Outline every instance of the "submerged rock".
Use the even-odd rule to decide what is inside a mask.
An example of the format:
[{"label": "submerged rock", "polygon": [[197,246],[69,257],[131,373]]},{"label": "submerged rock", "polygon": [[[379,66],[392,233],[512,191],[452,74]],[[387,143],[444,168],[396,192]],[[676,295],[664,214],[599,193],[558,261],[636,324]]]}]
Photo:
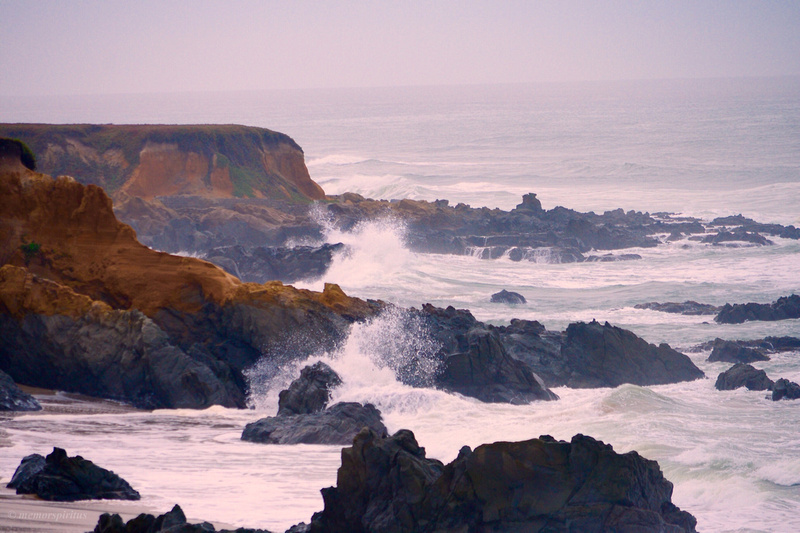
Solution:
[{"label": "submerged rock", "polygon": [[[183,511],[177,503],[170,511],[157,517],[143,513],[125,523],[119,514],[104,513],[99,517],[98,522],[92,533],[207,533],[217,531],[212,524],[206,522],[199,524],[189,524]],[[269,531],[261,529],[238,528],[235,530],[220,529],[217,533],[270,533]]]},{"label": "submerged rock", "polygon": [[72,501],[94,499],[140,500],[140,495],[126,481],[114,473],[98,466],[80,456],[68,457],[64,449],[54,448],[52,453],[45,458],[37,454],[25,457],[12,478],[9,488],[15,488],[18,494],[34,494],[45,500],[58,501]]},{"label": "submerged rock", "polygon": [[660,303],[658,302],[651,302],[640,304],[636,304],[633,308],[640,309],[648,309],[663,312],[693,316],[702,315],[714,315],[718,313],[720,308],[709,304],[704,304],[689,300],[681,303],[671,302]]},{"label": "submerged rock", "polygon": [[715,384],[715,388],[720,391],[727,390],[733,390],[741,387],[745,387],[749,390],[757,391],[772,390],[774,382],[768,378],[765,371],[756,369],[751,365],[744,363],[738,363],[725,371],[720,373]]},{"label": "submerged rock", "polygon": [[728,341],[718,338],[713,341],[712,347],[712,351],[707,360],[711,362],[749,363],[757,361],[765,361],[771,359],[759,349],[746,346],[736,341]]},{"label": "submerged rock", "polygon": [[342,450],[342,463],[337,475],[337,485],[322,490],[325,509],[314,515],[311,525],[312,533],[345,533],[369,531],[373,533],[413,533],[423,531],[543,532],[547,531],[622,532],[659,531],[672,533],[695,532],[696,518],[671,503],[673,485],[664,478],[657,463],[643,458],[634,452],[619,455],[609,446],[588,436],[576,435],[571,442],[558,441],[548,436],[521,442],[501,442],[481,445],[473,451],[464,446],[453,463],[445,465],[434,459],[428,459],[410,431],[402,430],[386,438],[365,429],[357,435],[351,447]]},{"label": "submerged rock", "polygon": [[0,370],[0,411],[35,411],[43,409],[38,401],[32,396],[22,391],[8,374]]},{"label": "submerged rock", "polygon": [[354,436],[365,427],[369,428],[382,436],[388,432],[383,424],[380,411],[373,405],[368,403],[363,405],[355,402],[340,402],[324,410],[310,414],[284,415],[264,418],[246,425],[241,436],[242,440],[259,443],[270,444],[328,444],[345,445],[351,443]]},{"label": "submerged rock", "polygon": [[499,292],[492,295],[491,300],[492,303],[525,304],[528,301],[521,294],[503,289]]}]

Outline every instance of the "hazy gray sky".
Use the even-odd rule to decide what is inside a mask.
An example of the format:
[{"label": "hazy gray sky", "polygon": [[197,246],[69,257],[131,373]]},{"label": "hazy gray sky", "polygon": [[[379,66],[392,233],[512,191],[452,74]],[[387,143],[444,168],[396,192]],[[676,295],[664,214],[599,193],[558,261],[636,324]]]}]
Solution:
[{"label": "hazy gray sky", "polygon": [[800,1],[631,0],[489,1],[310,1],[300,0],[158,1],[0,0],[0,94],[78,94],[455,84],[590,80],[800,75]]}]

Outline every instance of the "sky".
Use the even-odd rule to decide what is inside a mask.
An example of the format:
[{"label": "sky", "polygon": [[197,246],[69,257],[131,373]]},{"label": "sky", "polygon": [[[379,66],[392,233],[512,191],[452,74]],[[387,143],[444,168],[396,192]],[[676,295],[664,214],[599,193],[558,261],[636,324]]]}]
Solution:
[{"label": "sky", "polygon": [[634,0],[485,1],[481,0],[316,1],[298,0],[196,0],[188,1],[0,0],[0,95],[100,94],[439,85],[800,75],[800,1]]}]

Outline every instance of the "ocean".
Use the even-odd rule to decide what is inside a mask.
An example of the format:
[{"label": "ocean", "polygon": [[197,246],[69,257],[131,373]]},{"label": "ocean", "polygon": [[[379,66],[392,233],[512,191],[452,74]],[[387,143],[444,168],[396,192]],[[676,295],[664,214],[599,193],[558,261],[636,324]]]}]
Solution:
[{"label": "ocean", "polygon": [[[0,122],[105,123],[236,123],[270,128],[290,135],[303,147],[310,174],[329,194],[355,192],[371,198],[443,200],[479,207],[512,209],[525,193],[534,192],[546,210],[558,206],[599,213],[613,209],[674,213],[706,219],[741,213],[760,222],[800,225],[800,78],[776,78],[286,91],[266,92],[0,98]],[[550,435],[565,440],[580,432],[657,461],[674,486],[673,502],[696,517],[702,532],[787,532],[800,530],[800,402],[765,400],[765,392],[714,390],[715,377],[731,365],[706,362],[709,352],[687,352],[692,346],[714,339],[754,339],[772,335],[800,336],[800,320],[719,325],[708,316],[684,316],[634,308],[638,303],[694,300],[709,304],[767,302],[800,291],[800,242],[772,237],[774,246],[712,246],[686,240],[626,252],[641,254],[641,261],[554,264],[546,253],[530,261],[412,253],[405,247],[403,225],[386,219],[358,227],[349,234],[330,228],[325,240],[350,244],[351,254],[337,258],[323,280],[300,282],[300,286],[320,290],[323,281],[339,283],[348,294],[419,308],[423,303],[469,309],[479,320],[502,325],[514,318],[537,319],[550,330],[563,330],[570,322],[596,319],[626,328],[652,343],[666,342],[689,355],[709,379],[672,385],[583,390],[554,388],[561,400],[521,406],[489,404],[435,390],[411,388],[396,381],[389,361],[426,346],[427,336],[392,314],[355,326],[340,352],[316,354],[310,361],[325,360],[345,379],[332,400],[372,402],[382,411],[388,430],[411,429],[430,457],[451,461],[461,446]],[[330,446],[268,446],[239,441],[244,424],[277,411],[277,393],[296,376],[300,363],[267,380],[254,368],[250,411],[230,409],[139,411],[115,404],[62,394],[39,396],[52,409],[0,421],[0,477],[5,482],[25,455],[59,446],[117,472],[144,496],[142,503],[163,513],[178,502],[191,519],[282,531],[323,508],[319,489],[335,483],[341,448]],[[756,365],[772,377],[800,382],[800,352],[785,352]],[[503,288],[524,294],[528,304],[492,304],[489,297]]]}]

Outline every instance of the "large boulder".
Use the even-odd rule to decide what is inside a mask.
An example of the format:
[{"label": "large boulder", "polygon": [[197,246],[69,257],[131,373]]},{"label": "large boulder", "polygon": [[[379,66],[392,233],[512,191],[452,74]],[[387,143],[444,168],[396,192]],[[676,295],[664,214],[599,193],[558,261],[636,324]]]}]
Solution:
[{"label": "large boulder", "polygon": [[445,356],[442,372],[437,377],[437,383],[441,388],[473,397],[485,402],[499,402],[517,404],[525,404],[537,400],[555,400],[559,397],[548,389],[540,378],[533,373],[528,365],[510,356],[504,347],[497,332],[480,328],[472,328],[466,335],[467,350],[463,352]]},{"label": "large boulder", "polygon": [[547,531],[626,532],[658,531],[671,533],[694,532],[696,521],[692,515],[679,509],[671,501],[673,485],[665,479],[657,463],[643,458],[635,452],[617,454],[610,446],[589,437],[577,434],[569,443],[546,436],[524,442],[484,444],[472,451],[464,446],[456,460],[446,466],[436,460],[428,459],[410,431],[403,429],[387,439],[365,429],[358,434],[351,447],[342,450],[342,463],[337,476],[337,486],[323,489],[324,510],[314,515],[311,525],[312,533],[398,533],[426,531],[543,532]]},{"label": "large boulder", "polygon": [[324,410],[310,414],[286,415],[264,418],[245,426],[241,439],[247,441],[266,444],[326,444],[345,445],[351,443],[354,436],[365,427],[381,435],[385,435],[387,430],[382,421],[380,411],[373,405],[368,403],[363,405],[355,402],[340,402]]},{"label": "large boulder", "polygon": [[316,413],[326,408],[331,396],[331,390],[342,383],[340,376],[324,362],[318,362],[312,365],[304,367],[301,371],[300,377],[292,382],[288,389],[281,391],[279,395],[279,405],[278,416]]},{"label": "large boulder", "polygon": [[41,410],[42,408],[38,401],[31,395],[21,390],[10,376],[4,372],[0,370],[0,411],[32,411]]},{"label": "large boulder", "polygon": [[630,331],[610,325],[593,321],[589,323],[582,322],[570,324],[567,329],[561,349],[561,354],[567,367],[564,384],[574,388],[614,387],[627,383],[643,386],[689,381],[704,377],[703,372],[694,365],[688,356],[673,350],[668,344],[653,345],[638,337]]},{"label": "large boulder", "polygon": [[771,359],[760,349],[746,346],[736,341],[729,341],[717,338],[713,341],[713,345],[712,351],[707,360],[711,362],[748,363],[759,361],[765,361]]},{"label": "large boulder", "polygon": [[772,390],[774,383],[767,375],[765,371],[756,369],[752,365],[744,363],[738,363],[727,370],[719,374],[714,387],[718,390],[733,390],[742,387],[755,391]]},{"label": "large boulder", "polygon": [[34,494],[43,499],[54,501],[72,501],[94,499],[140,500],[140,495],[126,481],[114,473],[98,466],[80,456],[68,457],[64,449],[56,448],[43,461],[40,455],[26,456],[15,473],[8,487],[16,489],[17,494]]}]

